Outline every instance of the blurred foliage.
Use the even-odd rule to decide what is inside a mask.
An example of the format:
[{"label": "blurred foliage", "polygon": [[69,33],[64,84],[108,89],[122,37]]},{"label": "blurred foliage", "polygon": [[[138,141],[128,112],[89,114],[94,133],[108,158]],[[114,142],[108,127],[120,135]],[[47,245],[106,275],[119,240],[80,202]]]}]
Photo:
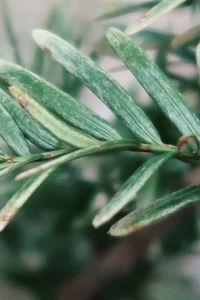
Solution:
[{"label": "blurred foliage", "polygon": [[[200,298],[199,281],[199,265],[195,263],[195,256],[199,257],[199,242],[198,203],[183,210],[161,222],[130,237],[122,239],[116,239],[107,235],[109,224],[97,230],[92,228],[91,221],[98,210],[114,195],[121,185],[146,159],[146,154],[116,153],[83,160],[62,166],[36,192],[5,231],[1,234],[0,243],[1,254],[0,263],[0,277],[16,285],[29,290],[34,299],[64,299],[127,300],[131,299],[142,300],[195,300]],[[166,26],[165,30],[149,29],[136,34],[135,40],[146,49],[152,50],[158,65],[175,83],[183,94],[189,93],[191,103],[199,114],[199,84],[194,50],[199,40],[199,33],[191,36],[185,41],[177,46],[175,42],[176,34]],[[137,206],[154,201],[157,198],[186,185],[199,183],[200,175],[199,168],[177,161],[169,161],[151,180],[137,196]],[[31,62],[33,71],[51,80],[53,75],[57,74],[54,80],[60,88],[74,96],[78,97],[84,88],[79,81],[70,75],[61,67],[47,59],[38,47]],[[74,38],[69,31],[71,18],[65,15],[67,4],[62,7],[55,5],[44,28],[55,32],[79,46],[84,44],[84,36]],[[143,105],[159,131],[165,142],[172,143],[177,141],[178,133],[167,121],[164,115],[148,101]],[[88,38],[93,59],[100,62],[103,56],[114,55],[103,35],[96,44],[94,35]],[[2,204],[14,189],[8,177],[1,179]],[[187,10],[191,12],[191,19],[198,15],[199,0],[187,1],[179,10]],[[123,3],[121,10],[125,22],[126,12],[130,13],[129,8],[134,14],[134,0],[128,5],[128,11]],[[12,41],[15,18],[12,19],[13,28],[7,26],[7,33]],[[129,85],[130,94],[137,94],[134,80]],[[134,208],[130,205],[118,214],[118,218]],[[196,270],[196,278],[186,271],[189,263],[191,268]],[[0,14],[6,18],[10,14],[4,8]],[[187,71],[181,72],[185,68],[192,69],[192,75],[187,75]],[[120,8],[116,5],[115,17],[120,15]],[[115,23],[120,28],[125,27],[121,20]],[[105,29],[108,26],[106,22],[97,24]],[[15,59],[19,61],[19,52],[15,49]],[[149,8],[154,1],[138,9]],[[121,64],[117,72],[123,71]],[[117,128],[123,126],[116,122]],[[112,16],[110,11],[105,17]],[[172,29],[177,24],[171,24]]]}]

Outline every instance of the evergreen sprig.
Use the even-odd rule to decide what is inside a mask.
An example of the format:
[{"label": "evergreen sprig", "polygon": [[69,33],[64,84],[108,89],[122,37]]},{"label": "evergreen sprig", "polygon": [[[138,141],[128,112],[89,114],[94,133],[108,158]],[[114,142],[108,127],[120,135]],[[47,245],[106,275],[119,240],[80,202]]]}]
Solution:
[{"label": "evergreen sprig", "polygon": [[[161,128],[156,128],[150,118],[138,104],[135,98],[90,58],[81,53],[76,47],[51,32],[36,29],[33,33],[34,40],[46,53],[86,86],[102,101],[106,104],[119,119],[132,132],[132,138],[129,139],[111,124],[67,93],[56,87],[32,72],[18,65],[0,59],[0,77],[2,84],[0,91],[0,134],[13,154],[0,152],[0,176],[18,170],[17,180],[28,179],[0,211],[0,230],[4,229],[16,213],[32,194],[56,168],[67,162],[83,157],[109,152],[126,151],[148,152],[154,155],[136,170],[124,184],[113,198],[97,215],[94,219],[93,223],[96,228],[108,221],[129,203],[134,200],[138,192],[158,169],[171,158],[187,162],[200,162],[200,120],[174,84],[168,77],[148,55],[128,34],[136,33],[147,27],[160,17],[186,1],[183,0],[172,1],[164,0],[151,7],[156,1],[152,1],[135,6],[131,6],[131,10],[152,7],[138,23],[129,26],[125,32],[115,28],[108,29],[107,36],[109,42],[121,60],[134,76],[159,108],[180,132],[180,138],[174,146],[163,143],[160,134]],[[145,208],[138,209],[118,222],[111,228],[110,233],[114,235],[125,235],[137,230],[177,210],[189,203],[200,200],[200,189],[196,185],[179,191],[159,199]],[[159,38],[164,38],[169,49],[181,57],[187,56],[190,61],[195,62],[195,54],[186,46],[197,42],[200,34],[198,26],[178,37],[160,34]],[[103,19],[121,15],[129,12],[130,6],[123,7],[98,18]],[[19,169],[24,165],[28,165],[38,161],[38,165],[20,173]],[[200,63],[199,45],[196,52],[198,71]],[[13,39],[12,27],[7,26],[12,43]],[[38,148],[38,152],[34,154],[29,142]],[[158,33],[153,31],[152,35],[158,40]],[[15,54],[20,63],[19,50]],[[179,51],[182,46],[184,51]]]}]

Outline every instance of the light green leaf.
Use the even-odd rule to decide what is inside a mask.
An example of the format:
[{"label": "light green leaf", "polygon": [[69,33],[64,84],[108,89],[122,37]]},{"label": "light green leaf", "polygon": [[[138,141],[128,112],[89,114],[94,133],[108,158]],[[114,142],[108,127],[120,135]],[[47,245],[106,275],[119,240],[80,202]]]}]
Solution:
[{"label": "light green leaf", "polygon": [[22,108],[5,92],[1,89],[0,90],[0,102],[6,109],[10,114],[24,134],[32,143],[39,147],[43,149],[50,150],[51,150],[63,147],[63,143],[47,130],[37,122]]},{"label": "light green leaf", "polygon": [[19,87],[23,89],[31,96],[36,99],[49,110],[55,113],[68,123],[73,125],[94,136],[101,139],[106,140],[119,140],[120,136],[114,128],[105,120],[93,112],[83,104],[62,91],[33,73],[26,70],[19,66],[3,60],[0,60],[0,78],[6,81],[10,85]]},{"label": "light green leaf", "polygon": [[112,28],[108,30],[107,36],[111,44],[124,63],[130,70],[139,82],[144,88],[147,92],[171,121],[179,130],[182,134],[186,136],[192,134],[196,135],[200,141],[200,121],[175,86],[160,69],[147,55],[140,47],[133,43],[131,39],[127,35],[120,31]]},{"label": "light green leaf", "polygon": [[22,133],[17,125],[8,112],[2,105],[0,102],[0,135],[8,145],[12,151],[19,155],[25,155],[30,153],[28,145]]},{"label": "light green leaf", "polygon": [[135,23],[128,26],[126,30],[126,33],[130,35],[135,33],[145,28],[150,25],[155,21],[161,17],[163,15],[169,12],[187,0],[164,0],[162,1],[156,5],[146,13],[144,14],[142,18],[141,18]]},{"label": "light green leaf", "polygon": [[10,222],[14,217],[19,210],[34,192],[44,181],[50,174],[54,169],[52,169],[47,171],[40,174],[35,175],[28,180],[6,204],[1,210],[0,213],[0,231],[2,231]]},{"label": "light green leaf", "polygon": [[67,124],[58,118],[47,110],[41,105],[20,88],[14,86],[9,88],[9,89],[13,96],[16,100],[26,111],[30,113],[33,118],[35,119],[52,133],[59,139],[67,143],[76,147],[81,148],[87,147],[98,144],[99,141],[85,134],[79,130]]},{"label": "light green leaf", "polygon": [[196,57],[198,70],[199,78],[200,80],[200,43],[199,43],[196,50]]},{"label": "light green leaf", "polygon": [[83,55],[72,45],[55,35],[49,32],[41,30],[35,30],[33,34],[35,40],[41,48],[46,49],[53,58],[64,66],[67,70],[81,81],[101,99],[109,108],[115,112],[132,131],[137,138],[148,143],[161,143],[159,135],[157,131],[150,120],[145,114],[132,97],[115,81],[89,58]]},{"label": "light green leaf", "polygon": [[8,155],[1,150],[0,151],[0,162],[1,162],[5,161],[9,159],[9,155]]},{"label": "light green leaf", "polygon": [[150,8],[158,2],[159,1],[154,0],[152,1],[150,1],[142,3],[138,3],[132,4],[134,3],[128,4],[130,3],[123,4],[119,4],[114,7],[106,12],[97,17],[96,20],[104,20],[120,16],[128,14],[135,12],[140,11],[143,9]]},{"label": "light green leaf", "polygon": [[164,217],[173,213],[174,212],[190,203],[195,202],[200,200],[200,186],[195,186],[183,189],[164,197],[157,200],[151,205],[146,208],[136,210],[136,211],[129,214],[125,217],[120,220],[110,228],[110,234],[114,236],[119,236],[126,235],[139,230],[144,227],[149,225],[154,222]]},{"label": "light green leaf", "polygon": [[108,221],[114,216],[126,205],[130,202],[133,201],[138,192],[151,177],[156,171],[158,169],[162,166],[164,162],[168,160],[173,154],[165,154],[158,156],[154,157],[146,162],[140,166],[128,180],[124,183],[120,189],[112,199],[95,217],[93,221],[94,227],[98,227]]}]

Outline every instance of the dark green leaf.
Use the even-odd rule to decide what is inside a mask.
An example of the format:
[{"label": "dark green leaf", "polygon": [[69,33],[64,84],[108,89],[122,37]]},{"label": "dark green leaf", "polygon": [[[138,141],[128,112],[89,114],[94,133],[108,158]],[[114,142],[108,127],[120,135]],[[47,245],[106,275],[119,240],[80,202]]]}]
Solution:
[{"label": "dark green leaf", "polygon": [[36,30],[33,35],[38,45],[44,49],[48,49],[48,51],[54,59],[60,63],[71,73],[78,78],[90,89],[110,108],[117,114],[132,131],[136,137],[143,141],[150,143],[161,143],[159,135],[157,131],[150,120],[140,108],[132,97],[115,81],[99,67],[89,58],[83,55],[73,46],[67,42],[66,42],[57,36],[49,32],[41,30]]},{"label": "dark green leaf", "polygon": [[12,150],[19,155],[25,155],[30,153],[28,145],[23,135],[18,126],[8,112],[2,105],[0,102],[0,135],[5,141],[11,149]]},{"label": "dark green leaf", "polygon": [[145,89],[152,98],[159,106],[169,119],[176,125],[179,130],[183,135],[187,135],[194,134],[200,139],[200,121],[192,110],[186,102],[181,94],[174,85],[152,60],[151,60],[143,50],[135,44],[132,41],[127,35],[116,29],[110,29],[107,35],[110,42],[113,47],[117,53],[136,78]]},{"label": "dark green leaf", "polygon": [[63,92],[38,76],[28,71],[17,65],[1,60],[0,61],[0,78],[8,82],[10,85],[19,87],[25,90],[28,94],[34,98],[46,107],[50,111],[54,112],[67,122],[73,125],[98,138],[108,140],[115,140],[120,139],[120,135],[116,131],[108,122],[100,117],[94,113],[82,103],[77,101],[67,94]]},{"label": "dark green leaf", "polygon": [[50,150],[51,150],[62,147],[63,146],[61,141],[56,138],[56,137],[43,127],[37,122],[17,103],[6,93],[2,90],[0,88],[0,102],[6,109],[8,111],[19,127],[23,132],[27,138],[37,146],[43,149]]},{"label": "dark green leaf", "polygon": [[[174,35],[170,33],[164,31],[152,30],[148,29],[150,30],[145,30],[135,34],[134,36],[134,40],[141,46],[146,50],[152,49],[156,49],[159,50],[161,46],[162,47],[167,47],[170,45],[172,38],[173,40]],[[103,55],[115,56],[115,54],[110,46],[109,42],[108,41],[104,35],[96,44],[95,47],[95,53],[97,53]],[[119,29],[123,31],[123,29],[119,28]],[[189,50],[187,49],[183,49],[187,51]],[[183,50],[181,53],[182,54]]]}]

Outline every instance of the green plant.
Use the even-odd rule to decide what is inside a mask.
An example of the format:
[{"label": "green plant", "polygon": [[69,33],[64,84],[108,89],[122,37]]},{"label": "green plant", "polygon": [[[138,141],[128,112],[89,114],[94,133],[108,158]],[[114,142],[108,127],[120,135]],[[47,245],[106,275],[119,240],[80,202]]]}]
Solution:
[{"label": "green plant", "polygon": [[[34,31],[33,36],[38,45],[57,62],[86,86],[113,111],[132,133],[132,138],[122,133],[115,127],[68,94],[62,91],[37,75],[15,64],[2,60],[0,62],[0,77],[2,81],[2,88],[0,92],[0,111],[1,119],[0,134],[11,150],[15,155],[11,155],[2,150],[1,154],[0,175],[5,175],[33,162],[39,162],[39,165],[18,174],[16,179],[20,180],[30,177],[10,200],[5,204],[0,213],[0,225],[1,231],[7,225],[21,207],[44,180],[62,164],[81,157],[125,150],[158,154],[141,165],[121,188],[114,197],[97,215],[94,219],[93,223],[96,228],[108,221],[130,202],[134,200],[138,192],[158,169],[171,158],[190,163],[198,162],[200,157],[200,121],[175,86],[147,54],[126,33],[111,27],[107,32],[107,37],[114,50],[127,67],[166,116],[177,128],[182,136],[176,145],[170,145],[162,142],[160,135],[150,119],[147,115],[139,106],[134,98],[93,61],[79,52],[75,47],[52,33],[41,30]],[[139,229],[173,212],[189,203],[200,200],[200,190],[199,185],[185,188],[158,200],[129,214],[113,226],[109,232],[113,235],[124,235]],[[166,44],[169,50],[194,61],[194,53],[188,46],[199,37],[199,29],[195,27],[181,37],[166,37]],[[174,1],[164,0],[151,9],[139,23],[128,27],[127,33],[135,33],[146,27],[163,14],[185,1]],[[27,140],[39,149],[34,153],[30,149]],[[159,42],[157,32],[152,32],[152,36]],[[199,67],[199,47],[197,47],[196,56]],[[16,59],[21,62],[19,51],[16,51]],[[121,14],[118,9],[112,16]],[[149,1],[144,7],[153,4]],[[9,34],[13,42],[13,34]],[[180,76],[176,80],[182,80]]]},{"label": "green plant", "polygon": [[[24,59],[26,45],[20,42],[15,24],[20,18],[20,27],[26,27],[17,13],[11,14],[8,7],[17,3],[3,0],[0,13],[4,20],[7,41],[13,50],[10,54],[0,49],[0,56],[16,63],[1,61],[1,71],[5,76],[1,82],[1,124],[5,125],[2,135],[7,142],[1,141],[1,176],[1,202],[2,211],[15,212],[32,194],[30,199],[1,234],[0,245],[1,252],[0,275],[1,297],[8,299],[18,298],[16,292],[4,296],[4,282],[8,291],[14,287],[29,293],[25,299],[60,299],[131,300],[198,299],[199,257],[199,135],[198,131],[199,101],[199,1],[185,1],[168,15],[169,7],[178,1],[132,1],[128,4],[112,4],[111,10],[105,9],[105,13],[86,25],[74,15],[72,1],[58,0],[54,5],[42,27],[49,31],[36,31],[35,37],[42,47],[44,41],[46,53],[36,46],[35,52]],[[138,21],[131,27],[136,33],[129,38],[124,32],[127,26],[126,13],[147,11],[150,18],[143,29],[138,31]],[[86,86],[92,87],[118,117],[112,116],[112,122],[98,116],[100,102],[90,93],[86,95]],[[110,225],[112,235],[123,235],[137,230],[136,234],[117,239],[106,233]],[[135,98],[134,107],[125,105],[119,110],[115,103],[132,102]],[[66,58],[54,44],[56,40],[65,47]],[[12,215],[3,214],[2,229]],[[86,100],[96,110],[96,114],[82,103]],[[148,24],[160,17],[167,23],[161,26],[160,22]],[[85,72],[80,72],[80,65],[93,74],[87,77]],[[180,35],[176,33],[177,20],[181,22]],[[80,52],[86,53],[93,60],[92,64]],[[117,89],[117,96],[107,88],[111,86],[111,90]],[[190,24],[184,23],[186,13]],[[106,71],[98,72],[101,64]],[[39,11],[44,2],[34,8]],[[35,18],[30,9],[25,12]],[[53,171],[50,164],[58,163]],[[76,8],[81,11],[82,0]],[[186,101],[178,94],[177,90],[183,94]],[[158,2],[162,5],[151,10]],[[5,77],[14,80],[9,84]],[[23,175],[25,180],[24,189],[22,179]],[[123,113],[128,113],[124,121]],[[126,89],[121,88],[125,81]],[[137,127],[132,126],[135,120]],[[43,165],[47,170],[42,172]],[[19,180],[13,180],[17,175]],[[147,51],[151,59],[146,56]]]}]

